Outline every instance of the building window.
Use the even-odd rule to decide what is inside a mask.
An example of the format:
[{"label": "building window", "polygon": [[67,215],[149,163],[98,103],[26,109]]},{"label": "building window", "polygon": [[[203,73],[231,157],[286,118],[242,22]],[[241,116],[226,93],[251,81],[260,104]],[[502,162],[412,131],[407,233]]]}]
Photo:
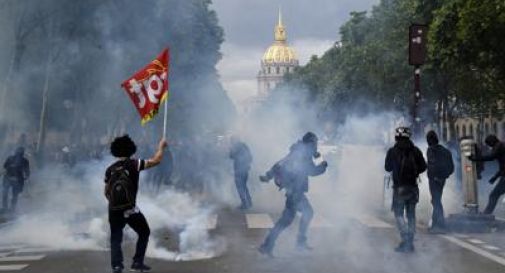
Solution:
[{"label": "building window", "polygon": [[498,123],[496,122],[494,122],[493,127],[493,133],[496,134],[498,133]]},{"label": "building window", "polygon": [[456,133],[456,137],[458,138],[461,137],[461,134],[459,130],[459,128],[460,130],[459,125],[456,125],[455,129]]},{"label": "building window", "polygon": [[288,73],[290,72],[290,68],[288,66],[286,69],[287,74]]},{"label": "building window", "polygon": [[279,74],[280,74],[280,68],[278,65],[276,68],[276,73]]},{"label": "building window", "polygon": [[463,137],[466,137],[467,135],[466,127],[463,123],[462,128],[462,133]]},{"label": "building window", "polygon": [[485,129],[484,134],[487,135],[491,132],[490,131],[489,124],[487,123],[485,123]]},{"label": "building window", "polygon": [[268,74],[271,74],[271,67],[268,67]]},{"label": "building window", "polygon": [[469,131],[469,135],[472,136],[476,135],[478,134],[474,134],[474,131],[473,124],[470,124]]}]

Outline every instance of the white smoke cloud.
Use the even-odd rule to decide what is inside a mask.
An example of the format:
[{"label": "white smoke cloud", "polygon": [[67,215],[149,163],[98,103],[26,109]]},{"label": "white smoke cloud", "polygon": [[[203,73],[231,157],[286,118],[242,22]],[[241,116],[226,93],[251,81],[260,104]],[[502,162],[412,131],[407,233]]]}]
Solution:
[{"label": "white smoke cloud", "polygon": [[[70,173],[58,167],[49,167],[34,176],[38,184],[32,185],[26,190],[30,196],[22,208],[23,213],[13,224],[6,227],[2,234],[2,244],[18,244],[51,248],[57,250],[106,250],[109,242],[109,228],[107,218],[107,206],[103,193],[103,175],[105,167],[113,161],[109,159],[104,161],[87,162],[76,166]],[[141,193],[138,199],[138,205],[146,217],[152,231],[150,243],[148,247],[147,256],[170,260],[183,260],[206,259],[219,255],[227,248],[224,239],[210,237],[207,228],[208,219],[213,212],[213,208],[203,208],[199,202],[188,194],[176,192],[167,188],[154,198]],[[178,250],[170,250],[162,244],[164,238],[160,238],[163,232],[169,232],[175,236],[179,236],[180,245]],[[132,230],[127,228],[126,237],[132,240],[136,238]]]}]

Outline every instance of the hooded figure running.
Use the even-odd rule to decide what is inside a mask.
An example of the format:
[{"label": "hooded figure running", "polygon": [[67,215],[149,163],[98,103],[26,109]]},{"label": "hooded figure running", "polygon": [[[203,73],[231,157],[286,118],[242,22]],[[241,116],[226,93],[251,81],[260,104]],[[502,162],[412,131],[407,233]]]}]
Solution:
[{"label": "hooded figure running", "polygon": [[252,160],[252,156],[250,151],[247,145],[236,137],[232,137],[231,142],[231,147],[230,151],[229,156],[233,161],[234,173],[234,178],[236,186],[241,202],[239,209],[246,210],[252,207],[252,200],[249,191],[247,187],[248,174],[251,167]]},{"label": "hooded figure running", "polygon": [[[23,191],[25,180],[27,180],[30,174],[29,161],[24,157],[25,151],[23,147],[18,147],[14,155],[8,157],[4,164],[5,173],[3,183],[3,210],[6,212],[10,211],[14,212],[16,208],[18,197],[19,194]],[[12,192],[12,195],[10,205],[9,209],[9,202],[8,198],[9,196],[9,192]]]},{"label": "hooded figure running", "polygon": [[490,161],[496,160],[499,166],[497,172],[489,181],[490,184],[494,184],[498,180],[499,180],[497,184],[490,194],[488,203],[483,213],[486,214],[493,214],[494,211],[499,199],[505,192],[505,143],[500,141],[495,135],[490,135],[485,138],[485,143],[492,149],[490,154],[483,156],[472,156],[468,159],[479,162]]},{"label": "hooded figure running", "polygon": [[[396,129],[395,136],[396,144],[388,150],[385,161],[385,171],[393,173],[393,200],[392,207],[396,221],[397,226],[401,236],[402,241],[395,250],[398,252],[414,252],[414,247],[413,243],[416,225],[415,209],[419,199],[419,189],[417,183],[418,176],[427,169],[426,163],[421,151],[414,145],[410,139],[411,135],[410,129],[406,127],[400,127]],[[405,221],[405,215],[406,213],[407,223]]]},{"label": "hooded figure running", "polygon": [[315,166],[313,159],[319,157],[317,150],[318,137],[313,133],[309,132],[303,136],[302,140],[291,146],[289,154],[284,158],[275,164],[264,176],[260,176],[260,181],[267,182],[274,177],[275,184],[286,191],[286,203],[281,217],[270,231],[265,240],[259,249],[260,253],[273,257],[272,252],[277,238],[283,230],[291,224],[295,217],[297,211],[302,213],[297,241],[297,249],[302,250],[308,250],[312,249],[307,245],[307,233],[310,222],[313,217],[313,210],[311,205],[305,194],[309,190],[308,177],[321,175],[326,171],[327,165],[326,160]]}]

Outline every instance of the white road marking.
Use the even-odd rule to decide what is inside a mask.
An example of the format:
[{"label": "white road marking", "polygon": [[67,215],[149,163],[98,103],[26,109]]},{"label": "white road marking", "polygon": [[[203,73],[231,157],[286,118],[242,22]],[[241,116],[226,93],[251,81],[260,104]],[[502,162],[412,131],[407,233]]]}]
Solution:
[{"label": "white road marking", "polygon": [[207,229],[212,230],[212,229],[216,229],[217,225],[218,216],[217,214],[213,214],[209,216],[207,220]]},{"label": "white road marking", "polygon": [[357,218],[356,219],[362,224],[368,227],[373,228],[393,228],[393,226],[392,225],[377,218],[373,216],[367,215],[360,215],[355,217]]},{"label": "white road marking", "polygon": [[469,238],[469,236],[462,234],[454,234],[452,235],[458,238],[464,239]]},{"label": "white road marking", "polygon": [[14,256],[4,257],[0,258],[0,262],[10,262],[29,261],[35,261],[43,259],[46,255],[35,255],[31,256]]},{"label": "white road marking", "polygon": [[8,256],[14,252],[11,251],[8,251],[4,252],[0,252],[0,258],[3,257],[4,257]]},{"label": "white road marking", "polygon": [[454,237],[449,235],[438,235],[441,237],[461,247],[471,251],[482,256],[498,263],[504,266],[505,266],[505,258],[503,258],[499,256],[486,251],[471,244]]},{"label": "white road marking", "polygon": [[255,214],[246,214],[246,220],[248,228],[255,229],[261,229],[272,228],[274,225],[272,219],[269,214],[261,213],[257,213]]},{"label": "white road marking", "polygon": [[24,248],[13,251],[16,253],[37,253],[52,252],[57,251],[57,249],[51,248],[45,248],[39,247],[41,248]]},{"label": "white road marking", "polygon": [[27,264],[17,264],[13,265],[0,265],[0,271],[12,271],[21,270],[27,267],[29,265]]},{"label": "white road marking", "polygon": [[24,246],[22,245],[1,245],[0,247],[0,251],[7,251],[21,248]]},{"label": "white road marking", "polygon": [[492,245],[486,244],[485,243],[482,247],[489,250],[496,251],[500,250],[501,249],[497,247]]},{"label": "white road marking", "polygon": [[468,239],[468,241],[474,244],[485,244],[485,242],[481,240],[472,238],[473,239]]}]

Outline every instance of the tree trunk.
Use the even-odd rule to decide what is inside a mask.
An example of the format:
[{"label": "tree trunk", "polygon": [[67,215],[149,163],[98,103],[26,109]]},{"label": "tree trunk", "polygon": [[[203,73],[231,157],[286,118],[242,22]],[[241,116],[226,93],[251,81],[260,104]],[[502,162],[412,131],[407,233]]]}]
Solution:
[{"label": "tree trunk", "polygon": [[48,57],[45,76],[43,91],[41,112],[39,122],[39,130],[37,142],[36,152],[38,156],[39,160],[43,157],[44,151],[44,147],[46,135],[47,123],[47,112],[49,95],[50,77],[51,58]]}]

